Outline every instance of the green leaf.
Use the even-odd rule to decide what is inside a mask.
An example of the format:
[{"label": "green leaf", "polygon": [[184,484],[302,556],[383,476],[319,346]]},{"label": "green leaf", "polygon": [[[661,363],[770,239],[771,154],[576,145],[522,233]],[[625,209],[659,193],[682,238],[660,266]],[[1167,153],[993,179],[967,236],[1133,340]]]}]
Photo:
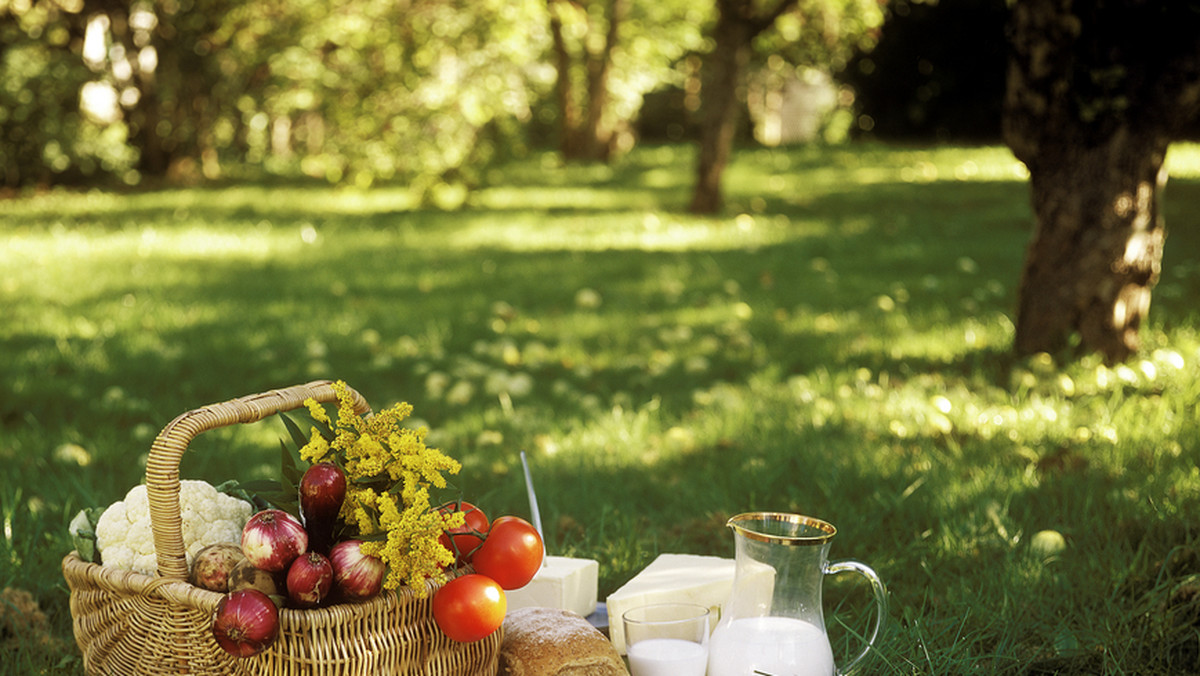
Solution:
[{"label": "green leaf", "polygon": [[304,434],[296,423],[288,416],[284,413],[280,411],[279,415],[283,422],[291,438],[297,449],[302,448],[309,443],[309,438]]},{"label": "green leaf", "polygon": [[82,560],[95,563],[99,563],[100,558],[98,549],[96,545],[96,526],[100,517],[104,513],[104,508],[85,508],[76,514],[69,525],[69,529],[75,550]]},{"label": "green leaf", "polygon": [[303,476],[303,471],[299,469],[298,457],[281,439],[281,474],[286,486],[293,488],[297,488]]},{"label": "green leaf", "polygon": [[312,424],[318,431],[321,436],[331,443],[336,439],[336,433],[328,424],[320,420],[312,419]]},{"label": "green leaf", "polygon": [[299,504],[297,495],[294,491],[290,493],[282,492],[275,494],[269,495],[269,502],[273,507],[287,512],[293,516],[300,517]]},{"label": "green leaf", "polygon": [[393,483],[387,475],[374,475],[362,477],[354,477],[350,479],[351,483],[361,486],[374,488],[378,490],[383,490]]},{"label": "green leaf", "polygon": [[1059,628],[1053,638],[1053,644],[1056,654],[1061,655],[1076,655],[1083,651],[1083,646],[1076,634],[1064,626]]},{"label": "green leaf", "polygon": [[[265,479],[246,482],[237,487],[252,497],[251,501],[259,511],[270,508],[280,509],[290,513],[294,516],[299,516],[298,491],[296,487],[285,480],[279,481]],[[235,493],[231,493],[238,497],[246,498]]]},{"label": "green leaf", "polygon": [[258,511],[278,506],[277,502],[271,499],[271,495],[283,492],[280,482],[266,479],[242,482],[235,479],[231,479],[220,484],[215,487],[217,491],[248,502]]},{"label": "green leaf", "polygon": [[244,481],[240,482],[240,487],[251,492],[269,492],[275,490],[279,490],[280,486],[280,482],[270,479],[258,479],[256,480]]}]

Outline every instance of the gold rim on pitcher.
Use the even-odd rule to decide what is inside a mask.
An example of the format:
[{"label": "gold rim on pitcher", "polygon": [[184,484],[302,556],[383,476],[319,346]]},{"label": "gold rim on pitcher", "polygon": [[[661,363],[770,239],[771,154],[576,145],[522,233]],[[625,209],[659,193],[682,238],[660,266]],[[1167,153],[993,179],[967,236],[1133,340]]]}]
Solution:
[{"label": "gold rim on pitcher", "polygon": [[[747,512],[731,517],[726,525],[751,540],[789,546],[812,546],[827,543],[836,535],[837,529],[833,524],[820,519],[796,514],[777,512]],[[776,533],[766,533],[741,524],[748,521],[761,524],[774,523],[816,529],[817,533],[809,535],[784,535]]]}]

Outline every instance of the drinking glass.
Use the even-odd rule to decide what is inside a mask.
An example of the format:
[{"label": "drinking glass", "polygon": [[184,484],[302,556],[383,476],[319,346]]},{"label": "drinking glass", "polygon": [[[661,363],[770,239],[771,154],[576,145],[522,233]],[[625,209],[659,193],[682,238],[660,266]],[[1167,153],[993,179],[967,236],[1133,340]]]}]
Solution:
[{"label": "drinking glass", "polygon": [[707,667],[710,626],[708,607],[685,603],[663,603],[632,608],[622,617],[630,666],[632,676],[704,676]]}]

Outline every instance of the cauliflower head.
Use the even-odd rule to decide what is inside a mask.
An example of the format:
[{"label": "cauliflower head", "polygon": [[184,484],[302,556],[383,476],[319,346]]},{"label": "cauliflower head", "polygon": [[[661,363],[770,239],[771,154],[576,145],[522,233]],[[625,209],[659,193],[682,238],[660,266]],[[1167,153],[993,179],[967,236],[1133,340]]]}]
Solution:
[{"label": "cauliflower head", "polygon": [[[103,565],[150,575],[157,574],[157,559],[151,528],[146,485],[133,486],[122,501],[111,504],[101,516],[96,526],[96,540]],[[182,480],[180,485],[179,502],[187,564],[190,568],[194,555],[206,545],[224,542],[240,545],[242,530],[255,509],[249,502],[219,492],[207,482],[196,480]]]}]

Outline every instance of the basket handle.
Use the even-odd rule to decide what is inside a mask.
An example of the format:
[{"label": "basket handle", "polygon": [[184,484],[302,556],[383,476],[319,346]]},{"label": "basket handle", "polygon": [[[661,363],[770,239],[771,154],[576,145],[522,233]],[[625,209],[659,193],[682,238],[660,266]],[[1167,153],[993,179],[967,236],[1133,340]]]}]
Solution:
[{"label": "basket handle", "polygon": [[[158,571],[161,577],[183,580],[189,578],[182,532],[182,521],[179,500],[180,487],[179,464],[191,441],[202,432],[236,424],[257,422],[277,413],[300,408],[309,397],[320,403],[336,402],[337,398],[330,381],[322,380],[209,405],[181,414],[168,424],[152,443],[145,474],[151,526],[157,555]],[[358,391],[347,388],[353,400],[355,411],[361,415],[370,411],[370,406]]]}]

